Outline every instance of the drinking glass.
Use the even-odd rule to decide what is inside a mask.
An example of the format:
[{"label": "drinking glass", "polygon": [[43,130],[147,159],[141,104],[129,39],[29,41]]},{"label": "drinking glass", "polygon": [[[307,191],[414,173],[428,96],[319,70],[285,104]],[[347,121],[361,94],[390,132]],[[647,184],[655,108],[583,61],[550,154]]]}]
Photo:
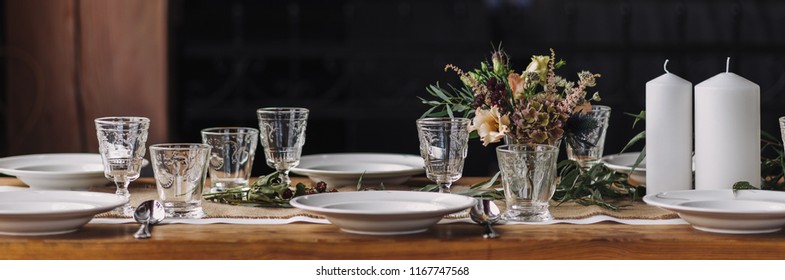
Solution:
[{"label": "drinking glass", "polygon": [[554,194],[556,189],[558,147],[538,144],[514,144],[500,146],[496,149],[506,201],[506,210],[502,218],[512,221],[537,222],[554,219],[549,211],[549,202]]},{"label": "drinking glass", "polygon": [[783,141],[784,144],[785,142],[785,116],[783,116],[778,119],[781,131],[781,137]]},{"label": "drinking glass", "polygon": [[[150,120],[144,117],[102,117],[94,120],[96,127],[98,143],[104,169],[104,174],[106,178],[114,182],[117,188],[116,194],[130,200],[129,184],[140,176],[140,171],[145,153],[145,144],[147,139]],[[111,211],[115,214],[132,217],[134,208],[128,203]]]},{"label": "drinking glass", "polygon": [[259,120],[260,134],[260,140],[264,150],[267,165],[279,172],[279,177],[283,183],[290,185],[289,170],[299,164],[303,146],[305,142],[305,133],[309,111],[308,109],[302,108],[271,107],[257,109],[257,115]]},{"label": "drinking glass", "polygon": [[603,105],[593,105],[591,112],[581,115],[572,116],[579,118],[578,124],[566,138],[567,146],[567,155],[569,159],[577,162],[580,166],[582,170],[586,170],[599,163],[603,155],[604,143],[608,126],[611,108]]},{"label": "drinking glass", "polygon": [[240,127],[216,127],[204,129],[201,132],[203,143],[211,146],[211,150],[208,165],[209,174],[211,181],[211,191],[216,192],[222,192],[229,188],[244,186],[248,186],[248,181],[251,174],[253,162],[258,141],[259,130],[254,128]]},{"label": "drinking glass", "polygon": [[151,159],[159,198],[164,206],[167,218],[200,218],[205,216],[201,203],[207,171],[207,164],[211,147],[206,144],[187,143],[177,144],[159,144],[150,146]]},{"label": "drinking glass", "polygon": [[469,133],[468,128],[470,120],[466,118],[424,118],[416,121],[420,145],[420,153],[424,160],[427,177],[438,184],[440,192],[445,193],[450,193],[450,188],[453,182],[461,178],[464,164],[464,160],[467,154],[467,145]]}]

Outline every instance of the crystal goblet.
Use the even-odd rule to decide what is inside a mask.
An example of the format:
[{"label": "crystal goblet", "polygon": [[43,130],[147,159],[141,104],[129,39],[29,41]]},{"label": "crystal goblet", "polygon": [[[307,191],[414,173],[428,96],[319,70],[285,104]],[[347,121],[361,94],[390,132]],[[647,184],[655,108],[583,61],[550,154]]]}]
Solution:
[{"label": "crystal goblet", "polygon": [[468,128],[470,120],[466,118],[423,118],[416,121],[420,145],[420,153],[423,158],[427,177],[438,184],[440,192],[445,193],[450,193],[450,188],[453,182],[461,178],[464,165],[464,160],[467,154],[469,133]]},{"label": "crystal goblet", "polygon": [[290,184],[289,172],[291,168],[296,167],[299,163],[303,146],[305,142],[305,134],[309,110],[304,108],[271,107],[257,109],[260,131],[260,141],[263,147],[267,165],[279,172],[281,183]]},{"label": "crystal goblet", "polygon": [[[95,119],[99,149],[102,159],[105,177],[114,182],[117,188],[116,194],[129,200],[130,196],[128,189],[129,184],[140,176],[140,171],[145,153],[145,144],[147,140],[150,119],[143,117],[104,117]],[[133,216],[133,208],[127,203],[115,209],[113,213],[125,216]]]}]

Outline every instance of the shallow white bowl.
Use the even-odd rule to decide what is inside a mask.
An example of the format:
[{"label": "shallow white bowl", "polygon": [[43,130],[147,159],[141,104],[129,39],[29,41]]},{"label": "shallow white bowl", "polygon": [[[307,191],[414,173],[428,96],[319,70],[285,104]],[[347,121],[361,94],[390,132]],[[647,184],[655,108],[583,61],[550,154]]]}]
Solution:
[{"label": "shallow white bowl", "polygon": [[343,154],[322,154],[302,156],[299,165],[291,170],[295,174],[308,176],[314,182],[324,181],[331,188],[352,185],[356,185],[361,175],[363,185],[373,186],[383,183],[387,185],[398,185],[407,181],[411,176],[424,173],[424,167],[423,160],[420,156],[396,154],[372,153],[347,153]]},{"label": "shallow white bowl", "polygon": [[[63,153],[61,154],[36,154],[15,156],[0,158],[0,173],[15,176],[32,189],[49,190],[72,190],[85,191],[92,186],[101,186],[110,182],[104,176],[102,160],[100,154],[80,153]],[[148,161],[144,159],[143,166],[147,165]]]},{"label": "shallow white bowl", "polygon": [[326,193],[302,196],[293,198],[289,203],[293,206],[315,214],[324,216],[331,222],[347,232],[360,234],[383,235],[409,234],[423,232],[440,220],[446,215],[468,209],[476,204],[476,200],[471,197],[453,194],[409,191],[363,191],[361,192],[344,192]]},{"label": "shallow white bowl", "polygon": [[645,160],[643,161],[636,167],[634,172],[632,172],[632,168],[640,153],[641,152],[633,152],[631,153],[626,153],[609,155],[602,158],[602,162],[609,168],[617,172],[628,174],[630,179],[641,184],[645,185],[646,181],[646,165]]},{"label": "shallow white bowl", "polygon": [[652,205],[675,212],[683,219],[699,230],[710,232],[734,234],[751,234],[775,232],[781,230],[785,223],[785,193],[776,191],[754,190],[740,190],[735,193],[729,190],[704,190],[672,191],[646,195],[643,199],[646,203]]},{"label": "shallow white bowl", "polygon": [[70,191],[17,191],[3,192],[0,196],[0,234],[7,235],[49,235],[73,232],[88,222],[97,214],[109,211],[126,203],[127,199],[118,196],[114,194],[91,192]]}]

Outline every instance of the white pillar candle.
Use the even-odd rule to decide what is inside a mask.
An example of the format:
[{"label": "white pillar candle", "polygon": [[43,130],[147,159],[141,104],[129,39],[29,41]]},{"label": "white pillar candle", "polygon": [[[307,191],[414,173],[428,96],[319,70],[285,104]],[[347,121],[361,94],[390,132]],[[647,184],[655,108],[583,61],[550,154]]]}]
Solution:
[{"label": "white pillar candle", "polygon": [[667,59],[664,66],[666,73],[646,83],[646,156],[645,161],[647,195],[667,191],[692,189],[692,137],[693,129],[692,114],[693,106],[692,83],[669,72],[666,67]]},{"label": "white pillar candle", "polygon": [[728,72],[726,65],[726,72],[717,75],[695,86],[695,181],[697,190],[718,189],[732,189],[733,184],[740,181],[746,181],[760,188],[760,89],[758,85],[736,74]]}]

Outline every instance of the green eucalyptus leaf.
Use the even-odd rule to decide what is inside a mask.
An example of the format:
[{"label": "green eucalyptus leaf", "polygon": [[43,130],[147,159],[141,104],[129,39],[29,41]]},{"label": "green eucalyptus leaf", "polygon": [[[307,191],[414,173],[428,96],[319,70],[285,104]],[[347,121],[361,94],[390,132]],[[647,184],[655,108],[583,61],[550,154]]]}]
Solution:
[{"label": "green eucalyptus leaf", "polygon": [[634,121],[632,127],[634,128],[637,123],[641,120],[645,120],[646,116],[645,110],[642,110],[639,114],[623,113],[626,115],[634,117]]},{"label": "green eucalyptus leaf", "polygon": [[431,114],[437,107],[433,107],[429,109],[424,113],[422,114],[421,118],[424,118],[430,116]]},{"label": "green eucalyptus leaf", "polygon": [[634,172],[637,168],[643,161],[645,159],[646,151],[645,146],[641,151],[635,162],[632,167],[630,173]]},{"label": "green eucalyptus leaf", "polygon": [[622,153],[624,152],[631,147],[641,140],[645,139],[646,135],[646,131],[641,131],[641,132],[634,136],[624,147],[621,151],[620,153]]}]

